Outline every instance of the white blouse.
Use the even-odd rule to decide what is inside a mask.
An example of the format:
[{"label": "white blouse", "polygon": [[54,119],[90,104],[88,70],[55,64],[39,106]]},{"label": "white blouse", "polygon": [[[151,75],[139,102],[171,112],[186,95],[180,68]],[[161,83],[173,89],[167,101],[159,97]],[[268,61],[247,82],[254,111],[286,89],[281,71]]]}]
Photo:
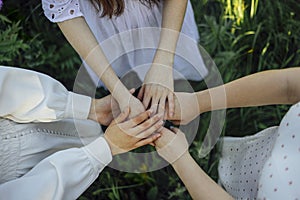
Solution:
[{"label": "white blouse", "polygon": [[11,67],[0,66],[0,116],[2,117],[11,119],[17,122],[31,122],[35,121],[46,122],[67,118],[87,119],[89,112],[91,102],[91,98],[86,96],[76,94],[68,91],[61,83],[46,75],[39,73],[23,69]]},{"label": "white blouse", "polygon": [[[111,151],[105,139],[101,137],[102,131],[98,123],[86,119],[90,108],[91,99],[92,98],[68,92],[62,84],[46,75],[32,71],[16,68],[0,66],[0,81],[1,83],[0,92],[0,189],[1,199],[26,199],[30,200],[39,199],[76,199],[89,187],[98,176],[103,169],[112,159]],[[78,119],[65,119],[75,117]],[[39,121],[48,122],[46,123],[40,123]]]},{"label": "white blouse", "polygon": [[[100,17],[101,11],[98,12],[90,0],[42,0],[42,4],[45,16],[52,22],[60,22],[77,17],[84,17],[90,29],[96,38],[113,69],[120,78],[126,78],[127,73],[130,71],[136,72],[141,80],[144,80],[145,73],[147,72],[153,60],[159,40],[162,20],[163,1],[151,8],[144,5],[138,0],[125,0],[125,9],[123,14],[117,17]],[[189,0],[181,31],[182,33],[178,41],[174,61],[174,79],[202,80],[208,72],[204,64],[200,53],[198,49],[199,35],[192,7]],[[83,62],[94,82],[103,85],[100,81],[98,77],[87,64]]]},{"label": "white blouse", "polygon": [[111,160],[111,155],[110,150],[104,138],[100,136],[99,138],[85,147],[77,148],[72,148],[60,151],[57,152],[42,160],[27,173],[22,177],[0,184],[0,190],[1,198],[5,199],[14,200],[24,199],[25,200],[73,200],[77,198],[92,184],[99,174]]},{"label": "white blouse", "polygon": [[236,199],[259,199],[263,200],[267,199],[276,200],[288,199],[295,200],[300,199],[300,177],[300,137],[299,133],[300,127],[300,102],[291,107],[282,120],[279,126],[266,129],[254,135],[240,138],[236,137],[225,137],[219,167],[219,174],[220,182],[229,193]]}]

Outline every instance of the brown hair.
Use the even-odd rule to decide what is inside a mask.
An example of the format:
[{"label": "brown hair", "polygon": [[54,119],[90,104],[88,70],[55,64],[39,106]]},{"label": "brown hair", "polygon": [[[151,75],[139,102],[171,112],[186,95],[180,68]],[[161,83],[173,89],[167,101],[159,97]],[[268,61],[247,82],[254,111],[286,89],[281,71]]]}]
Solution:
[{"label": "brown hair", "polygon": [[[112,16],[118,16],[122,14],[124,12],[125,4],[124,0],[91,0],[92,2],[99,11],[100,11],[100,7],[102,11],[101,17],[107,16],[110,18],[112,18]],[[139,0],[140,2],[141,3],[149,7],[153,7],[151,6],[156,5],[162,0]]]}]

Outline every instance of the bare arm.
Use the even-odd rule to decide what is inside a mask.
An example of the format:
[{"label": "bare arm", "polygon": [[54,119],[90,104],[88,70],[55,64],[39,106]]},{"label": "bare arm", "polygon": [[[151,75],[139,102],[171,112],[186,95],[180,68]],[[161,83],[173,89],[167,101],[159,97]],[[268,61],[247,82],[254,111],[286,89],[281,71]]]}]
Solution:
[{"label": "bare arm", "polygon": [[[164,0],[163,5],[162,27],[160,37],[159,45],[153,60],[153,63],[147,74],[145,78],[144,83],[145,84],[139,94],[140,100],[143,96],[143,103],[146,108],[151,103],[156,113],[156,109],[160,113],[164,111],[165,103],[168,99],[169,114],[172,116],[174,112],[174,102],[173,93],[174,89],[173,76],[173,71],[174,55],[176,48],[178,39],[182,26],[186,10],[188,0]],[[159,104],[159,107],[156,106]]]},{"label": "bare arm", "polygon": [[[291,104],[295,103],[300,100],[300,68],[288,68],[290,69],[272,70],[266,71],[253,74],[236,80],[228,83],[223,86],[221,86],[196,93],[201,113],[212,110],[222,109],[227,108],[248,107],[268,105],[283,104]],[[226,95],[226,103],[223,95],[222,94],[225,89]]]},{"label": "bare arm", "polygon": [[69,42],[77,52],[86,62],[100,78],[116,100],[119,104],[122,111],[125,107],[129,105],[131,109],[131,116],[135,116],[145,110],[142,104],[135,98],[131,95],[127,89],[121,82],[113,70],[110,64],[104,54],[102,50],[95,37],[91,31],[83,17],[79,17],[69,20],[58,23],[59,26],[65,36]]},{"label": "bare arm", "polygon": [[220,200],[218,199],[227,200],[233,200],[233,198],[226,192],[207,175],[198,165],[192,157],[187,151],[185,154],[172,164],[172,166],[178,175],[185,185],[190,194],[193,199],[214,200],[212,199]]},{"label": "bare arm", "polygon": [[282,104],[293,104],[300,101],[300,67],[276,70],[270,70],[249,75],[220,86],[195,93],[176,93],[175,109],[175,113],[174,117],[168,116],[166,118],[177,123],[180,121],[185,124],[188,123],[200,114],[209,111],[230,108],[247,107]]},{"label": "bare arm", "polygon": [[[109,91],[113,94],[115,88],[120,81],[116,75],[93,34],[87,24],[83,17],[78,17],[58,23],[59,27],[69,42],[77,52],[87,63],[100,78],[105,84]],[[120,84],[118,88],[118,92],[113,96],[117,98],[120,96],[125,97],[130,95],[128,91],[124,85]],[[119,94],[122,93],[122,95]]]},{"label": "bare arm", "polygon": [[170,52],[175,52],[176,47],[179,34],[181,30],[187,6],[187,0],[164,0],[163,16],[162,21],[162,31],[160,37],[159,48],[157,49],[161,49],[166,50]]},{"label": "bare arm", "polygon": [[216,199],[216,200],[223,199],[221,200],[234,199],[217,184],[202,170],[191,156],[188,151],[188,144],[186,139],[185,134],[178,129],[174,129],[171,131],[167,129],[163,128],[161,132],[161,136],[155,143],[158,154],[171,164],[174,169],[186,187],[193,200],[194,199],[198,199],[209,200]]}]

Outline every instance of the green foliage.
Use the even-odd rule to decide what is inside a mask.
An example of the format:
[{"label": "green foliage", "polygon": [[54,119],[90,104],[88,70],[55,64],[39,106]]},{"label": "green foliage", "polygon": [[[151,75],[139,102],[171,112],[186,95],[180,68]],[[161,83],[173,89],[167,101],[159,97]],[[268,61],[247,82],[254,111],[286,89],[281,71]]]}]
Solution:
[{"label": "green foliage", "polygon": [[20,55],[20,51],[28,49],[29,46],[23,42],[23,41],[19,36],[19,31],[22,29],[20,25],[20,22],[14,22],[10,21],[6,16],[0,15],[0,63],[12,61],[16,56]]},{"label": "green foliage", "polygon": [[0,33],[0,61],[2,65],[15,66],[23,68],[28,68],[48,74],[65,84],[67,88],[72,89],[76,75],[81,63],[81,61],[73,49],[64,38],[56,25],[49,22],[43,14],[40,1],[34,0],[24,2],[20,0],[14,1],[7,1],[1,11],[0,20],[0,25],[1,29]]},{"label": "green foliage", "polygon": [[[200,43],[214,60],[222,76],[225,83],[249,74],[264,70],[300,66],[300,15],[300,4],[293,0],[213,0],[191,0],[200,34]],[[64,38],[55,24],[50,23],[43,15],[40,0],[33,0],[27,1],[15,0],[13,1],[6,1],[0,15],[0,64],[5,65],[16,66],[33,69],[50,75],[63,82],[71,90],[75,77],[81,62],[78,56]],[[158,171],[140,174],[120,172],[110,168],[106,168],[95,182],[79,199],[159,199],[191,199],[184,186],[170,166]],[[252,134],[270,126],[277,125],[287,110],[288,106],[268,106],[264,107],[236,109],[227,110],[226,122],[222,135],[240,136]],[[210,154],[203,158],[199,159],[199,152],[210,121],[211,113],[201,114],[197,136],[189,150],[198,163],[215,181],[218,177],[217,166],[220,155],[219,151],[221,144],[217,144]],[[197,90],[205,88],[202,84],[194,83],[193,87]]]},{"label": "green foliage", "polygon": [[[262,1],[250,0],[246,1],[236,0],[221,0],[217,1],[208,1],[206,4],[200,1],[192,1],[196,6],[200,6],[202,10],[206,10],[206,6],[213,5],[209,10],[209,15],[203,14],[203,18],[199,22],[199,31],[201,35],[201,43],[214,60],[222,76],[225,83],[243,76],[263,70],[283,68],[288,67],[299,66],[300,60],[300,39],[299,35],[300,19],[299,13],[300,5],[293,1],[281,1],[277,0],[271,1],[260,0]],[[287,110],[287,106],[269,106],[271,107],[234,109],[227,112],[225,133],[231,135],[240,136],[254,133],[265,127],[278,124],[283,114]],[[216,14],[211,15],[212,11],[210,9],[214,10]]]}]

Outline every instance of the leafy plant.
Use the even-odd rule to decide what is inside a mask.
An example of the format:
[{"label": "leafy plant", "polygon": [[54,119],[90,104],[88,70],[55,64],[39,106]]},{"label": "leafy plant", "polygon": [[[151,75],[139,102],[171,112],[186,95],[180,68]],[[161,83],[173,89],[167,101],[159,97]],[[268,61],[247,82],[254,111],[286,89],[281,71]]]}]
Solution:
[{"label": "leafy plant", "polygon": [[72,89],[77,72],[81,64],[81,61],[79,57],[73,49],[67,42],[59,30],[56,24],[50,23],[43,14],[41,2],[37,0],[33,0],[25,2],[18,0],[14,1],[9,1],[5,2],[5,6],[1,11],[2,14],[0,18],[1,22],[1,30],[0,41],[0,51],[5,53],[0,55],[0,61],[2,65],[6,65],[33,69],[48,74],[53,77],[64,83],[68,89]]},{"label": "leafy plant", "polygon": [[20,25],[20,21],[18,22],[14,22],[10,21],[6,16],[0,15],[0,63],[8,62],[11,61],[20,54],[20,51],[28,49],[29,47],[20,37],[20,32],[22,28]]},{"label": "leafy plant", "polygon": [[[276,0],[191,0],[200,34],[200,43],[213,59],[225,83],[249,74],[264,70],[300,66],[300,15],[300,5],[298,1],[288,0],[284,1]],[[0,64],[28,68],[47,73],[64,83],[69,89],[73,88],[74,80],[81,63],[80,58],[67,42],[56,25],[49,22],[43,15],[40,0],[33,0],[27,1],[16,0],[6,1],[0,15]],[[157,171],[139,174],[121,172],[107,167],[95,182],[79,199],[180,199],[191,199],[183,184],[170,166]],[[265,106],[267,107],[233,109],[227,110],[226,121],[222,135],[241,136],[252,134],[270,126],[277,125],[287,110],[288,106]],[[216,182],[218,178],[217,168],[221,145],[217,144],[210,154],[203,158],[199,159],[199,152],[210,122],[211,113],[201,115],[196,137],[190,148],[191,153],[198,163]],[[196,91],[207,87],[202,83],[191,83]],[[186,130],[188,134],[195,130]],[[101,95],[107,94],[104,91]]]}]

